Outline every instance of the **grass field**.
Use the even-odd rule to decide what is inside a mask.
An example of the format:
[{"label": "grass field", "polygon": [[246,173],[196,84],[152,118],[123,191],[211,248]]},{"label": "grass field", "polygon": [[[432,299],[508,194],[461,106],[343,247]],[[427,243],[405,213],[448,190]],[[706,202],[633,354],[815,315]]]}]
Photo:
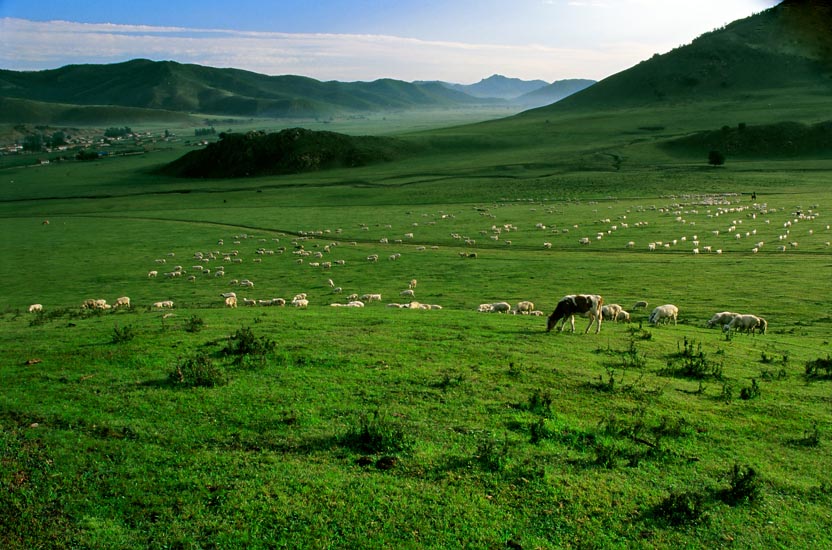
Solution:
[{"label": "grass field", "polygon": [[[607,120],[595,115],[528,114],[506,122],[405,134],[425,146],[423,154],[394,164],[293,176],[216,181],[171,180],[151,173],[186,150],[175,147],[133,157],[0,169],[0,276],[4,282],[0,317],[0,546],[7,548],[817,548],[830,546],[830,323],[831,159],[729,159],[723,168],[708,167],[705,158],[672,156],[654,144],[691,126],[688,116],[650,110]],[[596,292],[628,309],[638,299],[651,303],[628,324],[605,322],[600,333],[583,335],[586,319],[576,320],[576,333],[545,333],[545,317],[477,313],[479,303],[530,300],[548,315],[560,296]],[[768,334],[727,334],[704,323],[723,309],[758,314],[768,319]],[[243,306],[242,299],[289,298],[307,292],[310,308]],[[653,305],[677,304],[680,324],[652,326],[646,320]],[[83,300],[131,296],[130,310],[83,311]],[[388,308],[416,278],[415,299],[442,310]],[[359,309],[330,307],[350,294],[381,293],[383,300]],[[790,119],[809,121],[813,106],[796,101]],[[241,307],[225,309],[220,294],[234,290]],[[704,117],[697,129],[719,128],[716,115]],[[150,307],[162,299],[175,301],[171,312]],[[31,303],[43,303],[42,314],[26,313]],[[232,279],[254,281],[253,289],[231,284]],[[180,264],[185,276],[165,277]]]}]

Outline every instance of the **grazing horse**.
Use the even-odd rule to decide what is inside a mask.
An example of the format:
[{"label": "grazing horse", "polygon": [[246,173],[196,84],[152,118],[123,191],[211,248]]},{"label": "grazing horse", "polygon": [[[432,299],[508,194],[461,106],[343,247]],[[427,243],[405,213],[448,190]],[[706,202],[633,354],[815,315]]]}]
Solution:
[{"label": "grazing horse", "polygon": [[548,317],[547,328],[547,332],[551,331],[557,324],[558,321],[562,320],[560,330],[562,332],[567,319],[570,320],[572,332],[575,332],[574,315],[580,315],[589,317],[590,322],[585,331],[587,334],[593,323],[597,323],[596,334],[600,332],[602,320],[602,314],[601,310],[603,303],[603,298],[599,295],[589,295],[579,294],[577,295],[567,295],[560,300],[552,314]]}]

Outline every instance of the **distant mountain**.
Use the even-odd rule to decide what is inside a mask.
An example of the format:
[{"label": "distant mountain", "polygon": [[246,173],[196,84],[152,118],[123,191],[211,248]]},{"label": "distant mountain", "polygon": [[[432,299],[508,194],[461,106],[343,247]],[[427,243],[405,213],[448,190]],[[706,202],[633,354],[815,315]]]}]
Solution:
[{"label": "distant mountain", "polygon": [[452,107],[488,102],[436,83],[415,84],[385,78],[371,82],[324,82],[300,76],[271,76],[235,69],[220,69],[168,61],[158,62],[138,59],[122,63],[102,65],[72,65],[52,70],[25,72],[0,70],[0,97],[32,100],[40,102],[92,106],[114,106],[221,115],[288,117],[318,117],[341,113],[356,113],[383,110]]},{"label": "distant mountain", "polygon": [[515,78],[510,78],[500,75],[495,74],[476,83],[468,85],[448,83],[442,83],[447,87],[467,94],[474,97],[481,98],[496,98],[508,100],[512,100],[519,97],[549,85],[550,84],[542,80],[536,80],[528,81]]},{"label": "distant mountain", "polygon": [[594,80],[580,79],[568,79],[561,80],[540,88],[516,98],[511,102],[529,108],[539,107],[557,102],[596,83]]},{"label": "distant mountain", "polygon": [[588,88],[544,109],[605,108],[682,104],[712,99],[733,99],[745,101],[771,93],[788,93],[787,89],[813,90],[822,95],[832,94],[832,7],[826,0],[784,0],[781,4],[753,16],[736,21],[722,28],[702,35],[688,45],[677,48],[663,55],[657,55],[629,69],[609,77]]}]

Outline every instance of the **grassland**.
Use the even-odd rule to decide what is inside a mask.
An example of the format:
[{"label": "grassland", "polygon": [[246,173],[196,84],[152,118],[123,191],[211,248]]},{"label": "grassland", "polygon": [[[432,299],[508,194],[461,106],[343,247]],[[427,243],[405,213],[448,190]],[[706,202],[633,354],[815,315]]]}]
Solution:
[{"label": "grassland", "polygon": [[[421,145],[425,154],[387,165],[289,176],[212,181],[169,179],[153,171],[185,151],[160,149],[134,157],[0,169],[0,276],[4,282],[0,315],[0,546],[8,548],[454,548],[789,548],[830,546],[829,376],[822,366],[807,374],[807,362],[829,358],[830,159],[729,159],[721,168],[707,166],[705,158],[660,149],[660,140],[737,122],[818,121],[815,99],[799,96],[777,118],[716,104],[695,114],[673,109],[565,114],[541,110],[498,123],[401,135]],[[606,323],[599,335],[576,333],[545,333],[545,318],[476,313],[480,302],[533,300],[547,314],[562,295],[593,291],[628,308],[637,300],[679,305],[679,325],[651,327],[644,311],[634,311],[631,325]],[[714,312],[728,309],[759,314],[769,321],[768,335],[727,335],[704,325]],[[308,292],[310,308],[222,307],[221,292],[259,300]],[[131,296],[131,310],[84,313],[83,299]],[[387,308],[415,277],[417,301],[444,307],[431,311]],[[196,273],[194,252],[233,251],[242,262],[206,261],[211,274]],[[360,309],[329,307],[352,293],[381,293],[384,299]],[[168,298],[177,304],[169,318],[149,305]],[[161,276],[179,263],[196,280]],[[723,253],[692,253],[694,239]],[[251,290],[230,285],[231,278],[255,281]],[[310,262],[345,260],[327,270]],[[45,307],[41,315],[25,313],[36,301]],[[324,257],[299,256],[300,248]],[[326,280],[344,289],[335,295]]]}]

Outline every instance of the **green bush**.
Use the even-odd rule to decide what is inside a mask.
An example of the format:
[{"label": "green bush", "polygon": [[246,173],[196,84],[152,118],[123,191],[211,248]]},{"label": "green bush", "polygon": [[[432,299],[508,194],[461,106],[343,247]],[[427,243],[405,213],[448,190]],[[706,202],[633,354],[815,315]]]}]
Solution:
[{"label": "green bush", "polygon": [[230,338],[228,345],[223,350],[223,354],[234,356],[234,362],[238,365],[249,365],[253,366],[264,361],[267,354],[272,353],[276,348],[276,343],[267,337],[256,337],[251,329],[247,327],[242,327],[235,332]]},{"label": "green bush", "polygon": [[205,324],[203,319],[196,315],[192,315],[186,322],[184,326],[184,331],[191,333],[196,333],[202,330]]},{"label": "green bush", "polygon": [[182,362],[168,377],[174,385],[185,387],[212,387],[225,385],[228,381],[227,376],[223,368],[216,365],[210,357],[204,353],[200,352]]},{"label": "green bush", "polygon": [[375,411],[371,414],[362,413],[359,417],[358,424],[349,428],[346,434],[341,437],[340,444],[345,447],[361,452],[371,454],[409,452],[415,444],[414,438],[407,434],[403,426],[382,416],[379,411]]},{"label": "green bush", "polygon": [[125,325],[124,327],[120,327],[116,324],[113,330],[112,343],[116,344],[128,342],[134,339],[136,334],[131,325]]},{"label": "green bush", "polygon": [[688,491],[683,492],[673,492],[669,495],[658,505],[654,508],[654,515],[659,518],[674,526],[678,526],[692,524],[698,522],[705,516],[706,508],[706,500],[705,495],[696,492]]}]

